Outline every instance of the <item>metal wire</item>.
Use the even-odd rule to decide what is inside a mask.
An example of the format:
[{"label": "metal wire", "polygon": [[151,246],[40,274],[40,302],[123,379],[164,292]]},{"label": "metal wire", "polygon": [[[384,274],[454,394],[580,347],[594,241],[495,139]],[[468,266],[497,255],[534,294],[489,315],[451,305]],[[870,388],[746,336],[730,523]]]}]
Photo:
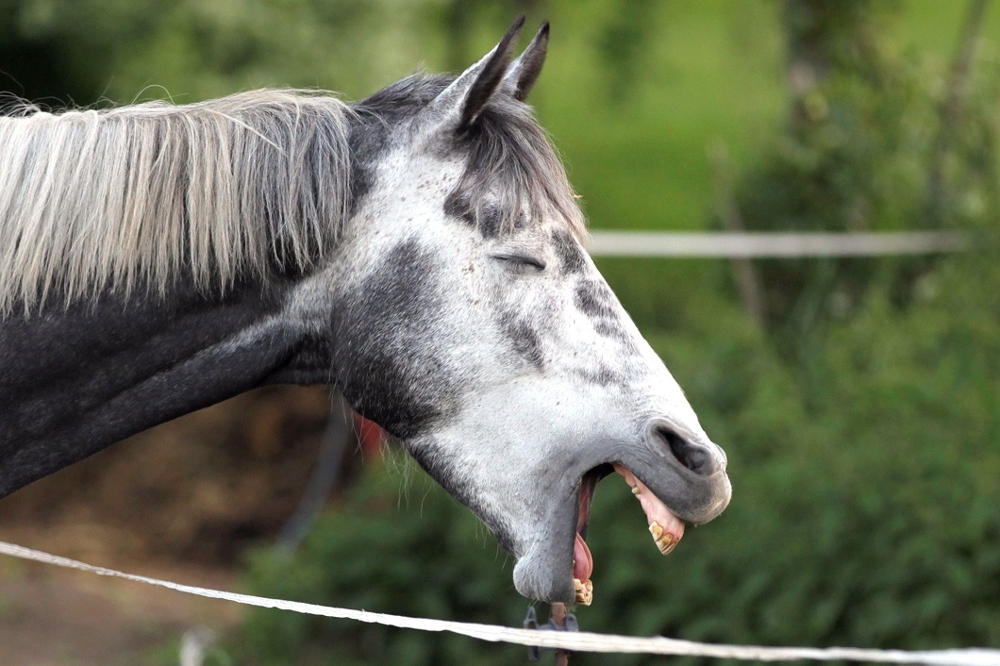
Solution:
[{"label": "metal wire", "polygon": [[775,647],[711,644],[660,637],[635,637],[587,632],[550,632],[482,624],[409,617],[260,597],[191,586],[96,566],[0,541],[0,553],[18,558],[171,589],[179,592],[252,606],[269,608],[415,630],[434,632],[450,632],[486,641],[565,649],[578,652],[629,653],[706,657],[766,661],[812,660],[825,661],[841,660],[903,664],[925,664],[937,666],[1000,666],[1000,650],[975,648],[925,651],[882,650],[835,647],[825,648]]}]

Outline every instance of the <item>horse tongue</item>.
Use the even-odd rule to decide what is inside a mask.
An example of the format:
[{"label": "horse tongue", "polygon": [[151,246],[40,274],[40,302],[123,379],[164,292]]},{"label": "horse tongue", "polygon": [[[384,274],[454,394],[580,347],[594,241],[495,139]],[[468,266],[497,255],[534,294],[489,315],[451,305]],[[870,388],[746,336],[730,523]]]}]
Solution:
[{"label": "horse tongue", "polygon": [[593,560],[591,552],[585,541],[581,535],[577,532],[574,547],[574,553],[573,576],[581,581],[588,581],[592,575],[593,569]]},{"label": "horse tongue", "polygon": [[658,548],[663,555],[669,554],[683,536],[685,526],[684,522],[674,515],[664,503],[658,498],[637,478],[625,467],[615,464],[615,471],[623,476],[633,492],[637,497],[643,510],[647,517],[650,532]]}]

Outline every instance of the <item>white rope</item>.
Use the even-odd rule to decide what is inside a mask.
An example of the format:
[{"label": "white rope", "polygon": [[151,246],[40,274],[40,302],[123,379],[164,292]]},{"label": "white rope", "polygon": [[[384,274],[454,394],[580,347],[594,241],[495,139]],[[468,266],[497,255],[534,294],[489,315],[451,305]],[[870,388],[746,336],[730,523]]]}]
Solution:
[{"label": "white rope", "polygon": [[589,249],[596,256],[720,258],[774,258],[903,255],[958,252],[972,249],[972,244],[966,235],[957,231],[877,232],[854,232],[832,233],[810,232],[689,232],[591,231]]},{"label": "white rope", "polygon": [[408,617],[253,596],[190,586],[95,566],[0,541],[0,553],[14,557],[162,587],[188,594],[252,606],[285,610],[312,615],[354,620],[367,623],[432,632],[449,632],[486,641],[566,649],[579,652],[632,653],[696,656],[766,661],[784,661],[802,659],[826,661],[839,660],[944,666],[1000,666],[1000,649],[960,649],[925,651],[882,650],[849,648],[808,648],[744,646],[700,643],[663,637],[634,637],[583,632],[541,631],[481,624]]}]

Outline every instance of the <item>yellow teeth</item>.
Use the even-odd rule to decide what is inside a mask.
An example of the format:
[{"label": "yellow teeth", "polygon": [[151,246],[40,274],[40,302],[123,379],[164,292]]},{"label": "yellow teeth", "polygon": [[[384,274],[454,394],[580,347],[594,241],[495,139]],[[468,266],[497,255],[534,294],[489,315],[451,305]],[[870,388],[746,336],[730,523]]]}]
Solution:
[{"label": "yellow teeth", "polygon": [[632,486],[631,489],[632,494],[637,495],[639,495],[641,491],[639,487],[637,486]]},{"label": "yellow teeth", "polygon": [[593,584],[591,580],[583,581],[577,578],[574,578],[574,584],[576,596],[576,602],[586,606],[592,605],[593,597]]},{"label": "yellow teeth", "polygon": [[674,548],[677,542],[674,538],[673,534],[664,531],[662,527],[656,522],[649,525],[649,530],[656,544],[662,555],[668,555]]}]

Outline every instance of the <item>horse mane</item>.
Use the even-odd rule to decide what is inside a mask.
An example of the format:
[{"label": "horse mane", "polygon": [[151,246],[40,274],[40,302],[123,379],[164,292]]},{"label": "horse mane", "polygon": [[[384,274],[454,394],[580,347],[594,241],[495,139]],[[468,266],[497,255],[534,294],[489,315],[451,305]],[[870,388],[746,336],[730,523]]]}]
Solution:
[{"label": "horse mane", "polygon": [[[163,295],[178,278],[190,279],[197,289],[224,288],[249,275],[263,275],[275,267],[306,271],[334,248],[367,172],[393,126],[412,118],[452,81],[450,77],[417,75],[397,82],[351,107],[326,93],[288,90],[259,90],[189,105],[152,102],[103,110],[74,109],[52,114],[27,103],[9,106],[0,118],[0,319],[19,307],[31,312],[56,297],[68,304],[110,290],[128,295],[140,285]],[[584,221],[560,159],[528,106],[507,95],[494,95],[473,126],[455,138],[452,149],[468,157],[466,170],[445,203],[445,210],[477,226],[484,235],[500,235],[554,215],[579,239],[585,235]]]},{"label": "horse mane", "polygon": [[128,293],[141,283],[161,293],[180,275],[190,276],[197,288],[230,284],[248,273],[262,273],[275,264],[304,271],[332,247],[347,215],[350,198],[349,106],[331,96],[300,91],[260,90],[184,106],[153,102],[104,110],[70,110],[54,114],[24,103],[10,109],[0,119],[0,316],[22,304],[27,311],[57,294],[68,303],[110,288]]}]

